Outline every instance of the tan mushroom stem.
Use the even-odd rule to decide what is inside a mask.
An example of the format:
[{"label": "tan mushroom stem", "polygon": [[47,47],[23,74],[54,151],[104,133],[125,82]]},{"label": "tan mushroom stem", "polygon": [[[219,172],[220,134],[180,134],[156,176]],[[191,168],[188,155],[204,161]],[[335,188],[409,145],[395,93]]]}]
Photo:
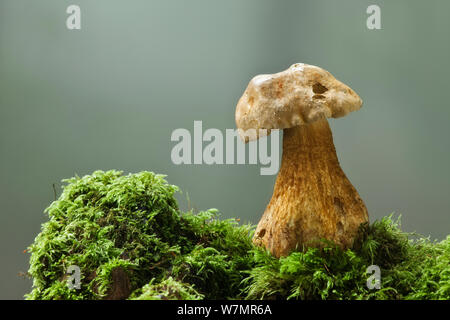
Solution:
[{"label": "tan mushroom stem", "polygon": [[284,256],[296,249],[301,250],[303,245],[320,247],[325,243],[320,239],[325,239],[333,241],[343,248],[350,247],[358,231],[360,224],[368,221],[368,212],[361,198],[340,167],[333,141],[332,132],[326,119],[321,119],[311,123],[294,127],[284,130],[282,164],[276,180],[272,197],[257,227],[253,240],[255,244],[264,246],[276,257]]}]

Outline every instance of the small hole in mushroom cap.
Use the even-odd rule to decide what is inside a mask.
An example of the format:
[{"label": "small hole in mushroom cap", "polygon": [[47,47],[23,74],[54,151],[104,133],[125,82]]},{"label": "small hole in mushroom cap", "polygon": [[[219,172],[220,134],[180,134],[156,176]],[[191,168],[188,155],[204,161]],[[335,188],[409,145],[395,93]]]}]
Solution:
[{"label": "small hole in mushroom cap", "polygon": [[329,90],[327,89],[329,88],[327,88],[320,83],[318,82],[316,83],[312,86],[313,93],[314,92],[316,94],[321,94]]},{"label": "small hole in mushroom cap", "polygon": [[313,99],[323,99],[327,98],[323,95],[317,94],[313,96]]}]

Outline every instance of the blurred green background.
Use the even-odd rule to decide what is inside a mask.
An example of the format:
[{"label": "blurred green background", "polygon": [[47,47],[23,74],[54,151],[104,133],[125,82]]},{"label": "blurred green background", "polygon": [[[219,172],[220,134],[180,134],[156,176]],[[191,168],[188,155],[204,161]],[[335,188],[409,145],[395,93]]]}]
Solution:
[{"label": "blurred green background", "polygon": [[[29,255],[21,252],[33,241],[46,217],[42,212],[54,198],[53,183],[60,194],[61,179],[98,170],[117,169],[129,172],[148,170],[167,174],[169,183],[179,185],[184,192],[178,196],[183,209],[189,206],[199,209],[218,208],[224,218],[239,217],[242,222],[257,223],[270,197],[276,176],[260,176],[258,165],[174,165],[171,161],[171,132],[177,128],[193,129],[193,120],[202,120],[204,128],[233,129],[235,105],[250,79],[256,74],[278,72],[299,61],[323,67],[354,89],[364,100],[363,109],[344,118],[330,121],[342,167],[366,203],[372,221],[394,212],[402,215],[402,228],[442,240],[449,232],[450,184],[450,126],[449,90],[450,56],[450,1],[369,1],[355,0],[336,1],[190,0],[127,1],[97,0],[49,1],[0,0],[0,246],[1,251],[0,298],[21,299],[32,283],[17,274],[27,271]],[[74,3],[81,7],[81,31],[66,29],[66,7]],[[381,7],[382,30],[366,29],[367,7],[375,3]]]}]

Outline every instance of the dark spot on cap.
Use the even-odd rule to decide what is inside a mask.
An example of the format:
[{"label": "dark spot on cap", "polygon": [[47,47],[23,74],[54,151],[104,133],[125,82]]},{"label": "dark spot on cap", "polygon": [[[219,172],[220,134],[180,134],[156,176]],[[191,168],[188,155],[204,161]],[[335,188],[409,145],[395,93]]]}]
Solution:
[{"label": "dark spot on cap", "polygon": [[327,89],[329,88],[327,88],[320,83],[318,82],[316,82],[312,87],[313,92],[316,94],[321,94],[329,90]]}]

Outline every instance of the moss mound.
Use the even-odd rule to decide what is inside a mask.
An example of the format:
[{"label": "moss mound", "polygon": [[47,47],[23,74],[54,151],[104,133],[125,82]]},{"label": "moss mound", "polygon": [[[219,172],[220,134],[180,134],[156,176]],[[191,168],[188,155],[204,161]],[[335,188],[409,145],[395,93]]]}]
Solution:
[{"label": "moss mound", "polygon": [[[450,237],[440,243],[402,233],[398,224],[389,217],[363,227],[353,249],[344,251],[330,243],[323,249],[310,248],[301,252],[294,252],[284,258],[276,259],[267,252],[252,245],[251,238],[254,228],[250,225],[239,225],[235,219],[219,220],[215,209],[196,213],[179,211],[174,195],[178,188],[167,183],[162,175],[147,172],[125,175],[117,171],[96,171],[92,175],[68,179],[60,197],[46,209],[50,220],[43,224],[41,232],[29,248],[31,254],[29,274],[33,279],[33,288],[26,299],[226,299],[450,299]],[[368,289],[366,284],[369,276],[366,271],[371,264],[381,268],[381,289]],[[80,288],[71,288],[68,284],[68,270],[70,266],[78,266],[80,271]]]},{"label": "moss mound", "polygon": [[[361,228],[361,233],[352,250],[342,250],[332,244],[323,249],[310,248],[305,252],[295,252],[278,260],[262,250],[256,251],[254,258],[256,265],[250,272],[250,276],[244,281],[248,284],[246,298],[257,299],[351,299],[387,299],[391,300],[408,299],[450,299],[450,237],[440,243],[432,242],[423,238],[409,239],[408,234],[401,232],[397,221],[393,221],[391,217],[387,217]],[[381,272],[381,282],[380,289],[368,289],[367,282],[372,273],[368,273],[368,266],[377,265]]]},{"label": "moss mound", "polygon": [[[31,299],[123,299],[150,282],[156,284],[173,275],[182,282],[185,277],[199,290],[204,292],[204,298],[224,298],[237,296],[242,288],[240,283],[244,270],[250,269],[251,257],[249,251],[252,247],[249,238],[250,226],[238,226],[234,220],[218,221],[216,210],[210,210],[196,214],[179,212],[174,194],[178,189],[165,181],[163,176],[148,172],[124,175],[116,171],[96,171],[92,175],[64,180],[67,184],[58,200],[52,203],[46,210],[50,220],[43,225],[42,230],[29,249],[31,253],[29,274],[33,277],[33,291],[25,297]],[[67,270],[72,265],[79,266],[81,273],[80,290],[67,287]]]}]

